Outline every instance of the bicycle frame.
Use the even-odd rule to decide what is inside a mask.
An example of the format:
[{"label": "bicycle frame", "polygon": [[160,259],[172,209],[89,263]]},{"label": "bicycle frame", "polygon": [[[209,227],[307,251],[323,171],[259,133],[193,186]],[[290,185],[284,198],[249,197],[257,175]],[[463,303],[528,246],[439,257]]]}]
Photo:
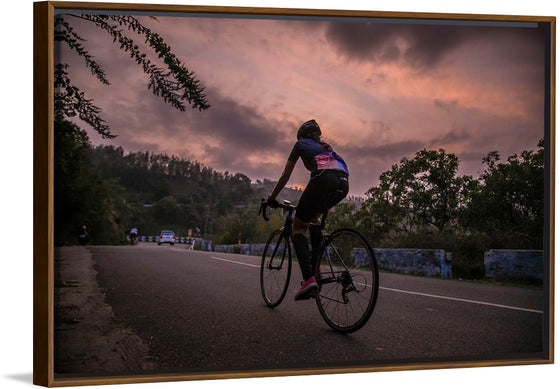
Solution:
[{"label": "bicycle frame", "polygon": [[[353,291],[357,291],[356,285],[345,263],[341,260],[340,262],[343,266],[344,269],[340,271],[335,271],[333,267],[333,262],[330,256],[327,252],[326,254],[326,258],[329,263],[330,271],[331,275],[327,278],[321,277],[316,277],[317,282],[320,286],[332,283],[339,283],[343,286],[342,293],[342,300],[344,304],[348,304],[349,300],[346,295],[348,293]],[[336,300],[325,297],[323,297],[335,302]]]},{"label": "bicycle frame", "polygon": [[[279,244],[284,237],[284,232],[282,231],[274,248],[274,250],[270,258],[268,263],[267,268],[270,269],[280,270],[283,266],[286,254],[286,253],[289,249],[288,247],[284,247],[283,249],[282,258],[279,265],[277,266],[272,266],[272,262],[280,246],[280,244]],[[287,242],[288,246],[290,244],[289,237],[287,237]]]},{"label": "bicycle frame", "polygon": [[[342,296],[343,301],[346,305],[349,301],[346,294],[352,291],[356,291],[357,289],[355,282],[350,275],[350,272],[342,257],[329,239],[330,234],[326,233],[324,229],[326,218],[328,215],[328,209],[323,215],[321,219],[321,230],[323,241],[317,252],[320,253],[324,253],[326,259],[329,265],[330,273],[330,277],[319,277],[319,274],[316,275],[317,282],[320,286],[332,283],[339,283],[343,285]],[[337,262],[341,264],[343,268],[341,270],[335,271],[331,257],[333,255],[339,258]],[[329,254],[329,247],[332,251],[332,254]]]},{"label": "bicycle frame", "polygon": [[[285,202],[279,206],[283,209],[288,212],[287,213],[284,225],[280,230],[280,234],[277,241],[267,267],[269,269],[280,270],[284,263],[286,253],[289,249],[289,247],[283,247],[282,259],[278,266],[272,266],[272,261],[276,254],[280,246],[279,244],[283,238],[285,238],[288,246],[291,242],[291,234],[295,211],[295,207],[289,203]],[[269,220],[263,210],[265,220]]]},{"label": "bicycle frame", "polygon": [[[335,275],[335,273],[344,273],[349,271],[341,256],[338,253],[335,247],[330,244],[332,243],[328,241],[328,234],[323,234],[324,242],[325,242],[319,249],[320,253],[324,252],[327,260],[329,264],[330,272],[332,276],[331,278],[321,278],[318,282],[319,284],[323,284],[342,281],[342,278]],[[339,262],[343,265],[344,269],[341,271],[336,271],[333,267],[333,261],[331,258],[331,254],[329,254],[327,248],[330,247],[334,253],[336,255],[340,258]]]},{"label": "bicycle frame", "polygon": [[[357,231],[350,228],[341,228],[330,233],[326,232],[324,228],[328,212],[325,212],[319,220],[314,224],[315,228],[320,228],[316,235],[311,234],[314,240],[320,236],[322,242],[315,242],[320,247],[313,247],[311,260],[316,281],[319,287],[316,297],[317,305],[322,316],[329,326],[339,332],[349,333],[358,330],[368,321],[375,307],[375,303],[377,299],[378,275],[377,267],[372,249],[366,239]],[[290,244],[295,212],[295,207],[287,200],[282,204],[275,202],[272,207],[284,209],[286,215],[283,228],[273,232],[266,245],[261,264],[261,291],[267,305],[272,308],[277,307],[284,298],[290,281],[291,255]],[[352,258],[355,243],[360,247],[364,247],[367,253],[370,265],[369,270],[364,267],[358,274],[353,267],[358,266]],[[366,290],[366,286],[371,286],[373,290],[366,293],[363,298],[368,304],[356,303],[356,293],[360,293]],[[265,287],[265,279],[275,280],[274,274],[278,274],[278,280],[282,280],[269,289]],[[267,202],[263,198],[259,212],[265,220],[269,220],[266,216]],[[352,316],[345,315],[341,316],[337,307],[345,306],[352,311]],[[272,271],[271,278],[265,278],[263,271]],[[287,274],[282,278],[283,269],[285,268],[288,261]],[[354,316],[354,308],[358,308],[359,316]],[[270,244],[274,244],[274,248],[270,251]],[[283,250],[282,255],[278,255],[279,250]],[[326,284],[335,284],[327,287]],[[367,276],[370,272],[372,277]]]},{"label": "bicycle frame", "polygon": [[[333,277],[324,279],[318,280],[318,284],[322,284],[334,282],[341,282],[342,278],[336,277],[334,268],[333,267],[333,262],[327,250],[330,244],[329,239],[329,234],[324,229],[329,212],[327,209],[322,215],[320,219],[320,225],[322,237],[322,244],[318,249],[318,253],[325,252],[327,260]],[[278,243],[285,237],[288,244],[291,244],[291,234],[295,211],[295,207],[290,203],[285,200],[282,204],[278,204],[278,207],[286,211],[287,213],[284,225],[281,229],[281,233],[273,252],[272,256],[275,256],[279,247]],[[267,266],[270,269],[279,269],[282,267],[285,257],[285,251],[282,256],[282,260],[279,266],[275,267],[271,266],[271,260]],[[344,272],[348,272],[348,269],[342,260],[340,261],[344,267]],[[338,255],[339,258],[341,258],[334,247],[330,246],[334,253]],[[268,219],[265,212],[263,209],[263,216],[267,221]],[[264,199],[262,199],[262,204],[264,204]]]}]

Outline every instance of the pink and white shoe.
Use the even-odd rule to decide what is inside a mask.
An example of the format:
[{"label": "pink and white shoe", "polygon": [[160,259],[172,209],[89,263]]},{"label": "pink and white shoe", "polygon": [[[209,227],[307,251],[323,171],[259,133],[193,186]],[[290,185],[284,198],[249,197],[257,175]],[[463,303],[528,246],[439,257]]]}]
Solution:
[{"label": "pink and white shoe", "polygon": [[302,282],[300,288],[296,292],[296,294],[294,298],[296,301],[305,300],[316,297],[318,286],[315,277],[311,277],[306,281]]}]

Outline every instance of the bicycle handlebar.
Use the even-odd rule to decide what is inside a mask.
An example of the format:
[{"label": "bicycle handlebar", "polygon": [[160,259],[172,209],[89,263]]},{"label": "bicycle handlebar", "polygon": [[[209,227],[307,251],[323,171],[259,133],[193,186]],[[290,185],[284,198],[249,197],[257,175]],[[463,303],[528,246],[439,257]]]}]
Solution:
[{"label": "bicycle handlebar", "polygon": [[[271,204],[265,198],[261,198],[261,205],[258,212],[259,217],[262,213],[264,220],[268,222],[269,220],[266,214],[266,208],[269,207],[276,209],[276,208],[280,208],[286,211],[290,211],[295,209],[295,206],[290,203],[289,201],[285,200],[281,203],[275,200],[275,202]],[[329,213],[328,209],[322,213],[319,226],[324,230],[327,217]]]},{"label": "bicycle handlebar", "polygon": [[261,198],[261,205],[259,209],[258,215],[260,216],[262,212],[263,219],[268,222],[270,220],[269,219],[266,214],[266,209],[267,207],[276,208],[280,208],[286,210],[294,209],[293,208],[294,206],[289,203],[280,203],[276,200],[275,203],[269,203],[265,198]]},{"label": "bicycle handlebar", "polygon": [[261,198],[261,205],[259,209],[258,215],[260,216],[262,212],[263,219],[268,222],[269,220],[269,219],[266,215],[266,208],[268,205],[268,204],[265,198]]}]

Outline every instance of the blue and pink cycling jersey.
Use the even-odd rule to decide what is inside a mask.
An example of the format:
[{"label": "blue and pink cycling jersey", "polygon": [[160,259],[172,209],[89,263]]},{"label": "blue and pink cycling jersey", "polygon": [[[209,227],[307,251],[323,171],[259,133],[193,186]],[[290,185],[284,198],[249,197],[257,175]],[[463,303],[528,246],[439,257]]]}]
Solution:
[{"label": "blue and pink cycling jersey", "polygon": [[342,158],[333,151],[328,150],[320,143],[311,139],[300,139],[294,146],[288,158],[291,161],[296,162],[299,157],[301,157],[305,167],[310,171],[312,176],[318,171],[327,170],[337,170],[349,174],[348,167]]}]

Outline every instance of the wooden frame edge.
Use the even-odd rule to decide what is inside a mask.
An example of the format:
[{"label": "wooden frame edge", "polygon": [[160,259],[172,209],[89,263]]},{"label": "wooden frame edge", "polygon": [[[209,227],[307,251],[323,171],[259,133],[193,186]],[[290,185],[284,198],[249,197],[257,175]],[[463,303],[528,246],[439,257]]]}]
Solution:
[{"label": "wooden frame edge", "polygon": [[113,384],[148,383],[157,383],[204,380],[256,378],[313,375],[385,372],[446,369],[463,368],[496,367],[551,364],[551,361],[540,359],[529,359],[525,360],[512,360],[481,362],[463,362],[419,363],[407,365],[403,370],[403,364],[383,365],[368,367],[351,367],[311,369],[302,369],[298,370],[288,369],[236,372],[224,372],[177,374],[164,374],[129,376],[110,376],[87,378],[58,378],[52,383],[52,387],[83,386]]},{"label": "wooden frame edge", "polygon": [[550,293],[549,310],[550,314],[549,321],[549,354],[550,362],[554,364],[554,336],[555,314],[554,310],[555,302],[555,247],[554,243],[555,237],[555,165],[556,156],[555,153],[556,137],[555,133],[556,125],[556,18],[552,18],[550,22],[550,118],[550,173],[549,177],[550,195],[550,222],[549,235],[550,239],[549,244],[549,281]]},{"label": "wooden frame edge", "polygon": [[426,19],[482,21],[537,22],[551,22],[555,17],[542,16],[498,15],[462,14],[411,12],[377,11],[319,9],[287,8],[219,6],[178,5],[174,4],[114,3],[100,2],[48,1],[55,9],[72,9],[76,10],[85,9],[124,11],[151,12],[229,14],[276,15],[309,16],[340,17],[380,17],[392,19]]},{"label": "wooden frame edge", "polygon": [[33,342],[33,384],[47,386],[53,382],[53,300],[54,292],[52,247],[53,237],[52,217],[53,213],[52,201],[53,197],[52,146],[53,88],[52,84],[53,64],[52,52],[53,28],[49,22],[52,18],[53,6],[46,2],[34,3],[33,14],[34,19],[33,42],[33,149],[34,153],[33,166],[33,183],[34,187],[33,202]]}]

